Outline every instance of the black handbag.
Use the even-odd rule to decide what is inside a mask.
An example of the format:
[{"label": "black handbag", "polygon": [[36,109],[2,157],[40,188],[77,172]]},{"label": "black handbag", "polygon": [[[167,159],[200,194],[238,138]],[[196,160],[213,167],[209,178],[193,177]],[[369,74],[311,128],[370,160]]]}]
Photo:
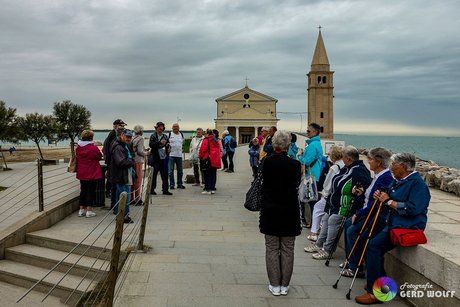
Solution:
[{"label": "black handbag", "polygon": [[210,152],[210,141],[208,138],[208,157],[205,159],[200,159],[200,170],[203,171],[207,171],[211,169]]},{"label": "black handbag", "polygon": [[262,162],[258,169],[258,173],[257,176],[251,184],[251,186],[246,194],[246,199],[244,205],[244,207],[248,210],[253,212],[260,211],[262,202],[262,188],[263,178],[262,176],[263,162]]}]

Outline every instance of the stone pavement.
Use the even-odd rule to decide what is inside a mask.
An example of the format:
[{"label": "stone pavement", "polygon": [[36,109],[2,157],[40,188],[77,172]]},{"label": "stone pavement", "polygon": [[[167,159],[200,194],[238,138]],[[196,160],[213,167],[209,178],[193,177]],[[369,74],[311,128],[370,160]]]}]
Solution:
[{"label": "stone pavement", "polygon": [[[351,281],[342,277],[338,289],[333,289],[332,285],[338,277],[339,270],[338,265],[344,257],[343,251],[337,252],[329,267],[324,266],[324,261],[313,260],[303,249],[307,241],[305,232],[297,238],[295,250],[295,264],[289,294],[285,297],[273,297],[267,289],[268,281],[266,273],[264,239],[258,228],[258,214],[247,211],[243,206],[244,198],[250,182],[250,170],[246,147],[239,147],[235,157],[235,173],[231,174],[218,171],[217,190],[216,195],[201,195],[201,188],[188,185],[185,190],[173,190],[174,196],[153,196],[149,212],[145,243],[154,248],[147,253],[130,254],[134,258],[123,287],[115,302],[115,306],[299,306],[355,306],[354,301],[344,298]],[[351,297],[363,293],[364,279],[358,279]],[[391,306],[405,305],[399,301],[392,301]]]}]

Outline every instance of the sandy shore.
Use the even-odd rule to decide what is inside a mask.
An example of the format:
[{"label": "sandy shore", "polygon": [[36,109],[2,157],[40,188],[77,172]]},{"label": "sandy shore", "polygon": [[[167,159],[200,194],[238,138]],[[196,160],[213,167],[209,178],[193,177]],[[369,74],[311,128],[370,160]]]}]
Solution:
[{"label": "sandy shore", "polygon": [[[3,150],[3,154],[5,158],[7,163],[22,162],[28,162],[35,161],[39,156],[39,152],[37,148],[33,149],[18,149],[14,155],[10,155],[9,150]],[[57,159],[70,158],[71,153],[69,148],[43,148],[42,151],[44,159]],[[3,164],[3,162],[0,157],[0,164]]]}]

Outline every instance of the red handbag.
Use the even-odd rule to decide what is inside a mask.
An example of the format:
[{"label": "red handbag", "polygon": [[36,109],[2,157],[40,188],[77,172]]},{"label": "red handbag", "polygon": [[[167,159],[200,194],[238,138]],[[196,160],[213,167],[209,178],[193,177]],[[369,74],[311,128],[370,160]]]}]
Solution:
[{"label": "red handbag", "polygon": [[417,229],[394,228],[390,230],[390,238],[393,245],[405,247],[415,246],[421,244],[427,243],[427,239],[425,235],[423,230]]}]

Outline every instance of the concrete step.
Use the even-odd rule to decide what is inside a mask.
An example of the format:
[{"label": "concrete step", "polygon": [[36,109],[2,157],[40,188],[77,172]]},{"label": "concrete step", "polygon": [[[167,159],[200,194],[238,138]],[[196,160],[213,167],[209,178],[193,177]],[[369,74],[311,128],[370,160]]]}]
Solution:
[{"label": "concrete step", "polygon": [[[46,234],[46,232],[40,231],[38,232],[26,233],[26,243],[29,244],[47,248],[61,251],[65,252],[69,252],[79,243],[48,236]],[[85,256],[103,259],[110,259],[111,255],[111,250],[112,244],[110,243],[106,246],[111,248],[105,248],[101,246],[91,246],[88,244],[82,244],[77,247],[73,253],[80,255],[84,254]]]},{"label": "concrete step", "polygon": [[[9,260],[0,260],[0,280],[8,283],[22,287],[29,288],[48,273],[48,269],[38,267]],[[83,294],[85,292],[92,291],[97,284],[89,279],[73,275],[67,275],[64,278],[51,294],[62,299],[60,300],[66,300],[68,296],[72,293],[73,289],[76,289],[69,300],[69,304],[75,305]],[[46,293],[60,280],[65,273],[53,271],[50,275],[45,278],[41,283],[34,288],[34,290]]]},{"label": "concrete step", "polygon": [[[49,269],[53,268],[58,263],[67,256],[67,252],[47,248],[29,244],[25,244],[5,249],[5,259]],[[87,278],[99,280],[105,278],[109,269],[110,261],[86,256],[82,256],[74,254],[70,254],[55,270],[66,273],[71,268],[69,272],[73,275],[80,276],[84,276]]]},{"label": "concrete step", "polygon": [[42,303],[41,301],[45,296],[42,292],[32,291],[24,298],[18,303],[16,303],[17,299],[21,297],[28,289],[18,286],[6,283],[7,282],[0,282],[0,288],[1,306],[6,306],[29,307],[41,306],[54,307],[62,307],[66,305],[61,302],[59,298],[54,296],[50,296]]}]

